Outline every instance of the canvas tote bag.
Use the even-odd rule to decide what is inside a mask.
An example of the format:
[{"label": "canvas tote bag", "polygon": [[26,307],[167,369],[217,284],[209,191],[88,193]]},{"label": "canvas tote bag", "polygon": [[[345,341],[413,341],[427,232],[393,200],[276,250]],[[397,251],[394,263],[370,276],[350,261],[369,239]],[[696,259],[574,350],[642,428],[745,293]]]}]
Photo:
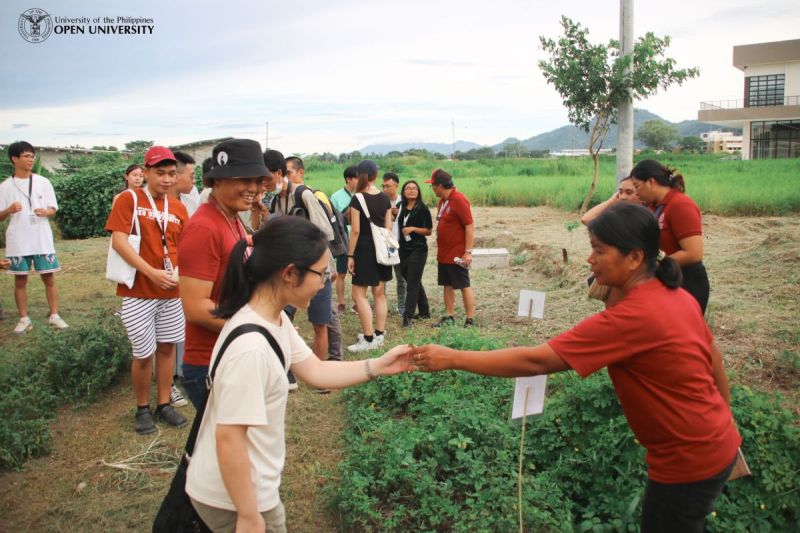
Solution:
[{"label": "canvas tote bag", "polygon": [[392,266],[400,263],[399,254],[399,245],[397,239],[391,230],[378,226],[371,221],[369,212],[362,192],[356,194],[365,215],[369,221],[376,253],[376,259],[379,264],[383,265]]},{"label": "canvas tote bag", "polygon": [[[135,281],[136,269],[125,261],[113,248],[112,244],[110,241],[107,259],[106,274],[106,279],[119,284],[123,284],[132,289]],[[137,196],[135,190],[127,189],[133,196],[133,213],[128,241],[131,246],[138,254],[140,249],[141,235],[137,212],[138,208]]]}]

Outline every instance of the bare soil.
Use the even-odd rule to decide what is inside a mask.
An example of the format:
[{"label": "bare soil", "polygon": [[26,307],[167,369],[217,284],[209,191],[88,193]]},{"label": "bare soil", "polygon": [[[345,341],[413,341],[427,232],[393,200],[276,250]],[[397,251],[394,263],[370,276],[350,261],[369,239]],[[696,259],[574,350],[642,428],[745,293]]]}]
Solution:
[{"label": "bare soil", "polygon": [[[164,430],[157,436],[138,437],[132,430],[133,406],[129,376],[123,375],[100,402],[82,409],[62,408],[53,427],[53,454],[28,462],[22,472],[0,473],[0,531],[148,531],[155,511],[171,478],[167,467],[175,461],[189,430]],[[707,215],[704,220],[707,265],[712,291],[707,319],[721,347],[734,384],[783,393],[787,404],[800,414],[798,380],[800,376],[800,276],[798,272],[800,217],[732,218]],[[577,216],[556,209],[538,208],[475,208],[477,247],[506,247],[512,255],[509,268],[472,271],[472,277],[478,302],[477,320],[484,335],[505,339],[512,345],[539,343],[601,308],[598,302],[585,300],[588,242],[585,228],[567,229]],[[321,396],[302,386],[299,391],[290,395],[287,417],[287,460],[282,490],[290,530],[301,532],[339,531],[338,519],[329,506],[329,487],[337,482],[337,465],[343,453],[340,435],[345,415],[339,392]],[[111,287],[101,280],[107,246],[105,238],[82,241],[62,241],[58,247],[66,271],[57,277],[62,296],[62,314],[68,322],[81,323],[85,310],[98,306],[113,309],[118,304]],[[547,294],[544,320],[535,321],[515,316],[519,289],[544,290]],[[389,344],[413,339],[429,332],[428,324],[417,324],[410,330],[401,330],[399,317],[392,315],[389,325]],[[441,311],[441,294],[435,282],[435,247],[431,249],[425,280],[434,313]],[[14,319],[0,322],[0,357],[11,356],[24,339],[11,339]],[[34,319],[45,312],[40,282],[31,279],[31,300]],[[0,299],[7,313],[14,309],[11,279],[3,276],[0,280]],[[348,313],[344,319],[345,344],[354,342],[359,328],[355,314]],[[312,338],[301,312],[298,322],[306,339]],[[388,287],[391,310],[395,307],[394,282]],[[181,409],[189,417],[193,414],[191,407]]]}]

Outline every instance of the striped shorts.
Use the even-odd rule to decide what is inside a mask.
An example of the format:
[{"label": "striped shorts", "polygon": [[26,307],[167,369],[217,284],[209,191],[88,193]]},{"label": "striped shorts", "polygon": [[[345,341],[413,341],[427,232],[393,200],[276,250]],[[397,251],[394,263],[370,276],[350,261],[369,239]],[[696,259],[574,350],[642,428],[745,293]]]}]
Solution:
[{"label": "striped shorts", "polygon": [[183,342],[185,337],[185,320],[180,298],[164,299],[151,299],[128,297],[124,297],[122,301],[122,307],[119,313],[132,347],[132,354],[134,358],[147,358],[155,353],[157,343],[176,343]]}]

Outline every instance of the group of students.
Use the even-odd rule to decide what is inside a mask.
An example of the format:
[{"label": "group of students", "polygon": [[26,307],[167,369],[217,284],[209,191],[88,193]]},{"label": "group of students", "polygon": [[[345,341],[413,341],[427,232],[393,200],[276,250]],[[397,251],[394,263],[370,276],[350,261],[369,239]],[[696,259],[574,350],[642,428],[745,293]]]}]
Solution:
[{"label": "group of students", "polygon": [[[143,298],[123,295],[123,320],[130,336],[144,332],[134,346],[134,357],[148,352],[166,366],[174,360],[174,350],[161,349],[184,338],[181,322],[186,318],[184,381],[197,384],[194,392],[186,388],[195,405],[206,405],[187,475],[186,490],[201,519],[214,531],[286,531],[286,517],[278,494],[285,455],[284,425],[290,370],[313,387],[337,389],[402,372],[455,369],[504,378],[574,370],[584,377],[606,367],[632,431],[646,450],[648,473],[641,522],[641,531],[704,531],[704,521],[732,470],[741,440],[729,408],[730,394],[722,359],[695,295],[680,288],[686,267],[696,265],[691,231],[674,235],[679,250],[665,251],[665,228],[678,228],[683,221],[672,219],[687,201],[675,192],[683,183],[668,170],[641,162],[632,174],[639,197],[652,211],[635,202],[613,202],[588,223],[591,251],[587,261],[598,284],[610,287],[614,296],[605,309],[540,346],[508,348],[486,352],[456,350],[439,345],[398,345],[377,358],[343,362],[323,361],[303,341],[285,311],[291,308],[306,309],[329,281],[329,236],[314,222],[298,216],[275,216],[249,236],[238,214],[262,211],[253,202],[264,189],[275,191],[286,185],[268,170],[257,143],[233,139],[214,147],[213,165],[203,177],[210,193],[191,218],[170,193],[178,171],[175,157],[167,148],[153,147],[145,156],[146,187],[118,197],[108,221],[114,248],[138,269],[135,286],[157,297]],[[351,218],[352,235],[347,266],[358,282],[361,224],[369,223],[351,199],[351,207],[362,214]],[[375,192],[376,168],[364,161],[362,189],[389,212],[390,208]],[[136,200],[142,240],[139,254],[127,249]],[[172,374],[158,375],[160,417],[164,415]],[[208,389],[205,379],[212,364],[216,370]],[[252,328],[234,337],[246,324]],[[659,247],[668,254],[659,260]]]}]

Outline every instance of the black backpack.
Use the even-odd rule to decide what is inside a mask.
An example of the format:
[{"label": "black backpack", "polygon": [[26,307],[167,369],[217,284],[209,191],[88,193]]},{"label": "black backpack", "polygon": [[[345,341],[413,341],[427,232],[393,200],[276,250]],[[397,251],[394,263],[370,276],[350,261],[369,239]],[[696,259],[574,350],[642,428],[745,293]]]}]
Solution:
[{"label": "black backpack", "polygon": [[[336,257],[347,254],[349,243],[349,235],[347,229],[347,222],[344,216],[333,204],[323,192],[316,190],[305,185],[299,185],[293,190],[294,200],[294,206],[286,212],[287,215],[300,216],[310,219],[309,214],[302,199],[302,194],[306,189],[311,190],[317,200],[328,218],[334,236],[333,240],[329,240],[329,248],[333,257]],[[269,210],[274,213],[276,202],[280,201],[280,197],[276,196]],[[321,199],[320,195],[326,199]]]}]

